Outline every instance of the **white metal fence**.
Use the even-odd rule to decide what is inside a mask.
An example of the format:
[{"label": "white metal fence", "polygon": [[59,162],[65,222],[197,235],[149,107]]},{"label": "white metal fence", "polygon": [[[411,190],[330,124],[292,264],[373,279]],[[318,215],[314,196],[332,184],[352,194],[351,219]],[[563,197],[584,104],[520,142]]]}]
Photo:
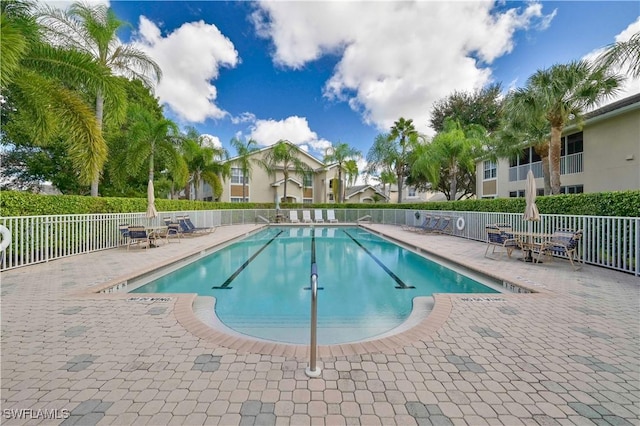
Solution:
[{"label": "white metal fence", "polygon": [[[197,226],[222,226],[240,224],[259,223],[264,218],[274,220],[275,210],[260,210],[218,210],[171,212],[161,212],[156,219],[147,219],[144,213],[8,217],[0,218],[0,223],[12,232],[12,242],[1,254],[0,270],[6,270],[74,255],[113,248],[122,243],[118,225],[127,224],[162,225],[164,217],[174,218],[187,213]],[[522,214],[507,213],[438,211],[395,209],[363,209],[335,209],[336,219],[341,222],[355,222],[364,218],[374,223],[419,226],[423,221],[426,214],[451,217],[450,233],[455,236],[480,241],[486,241],[485,225],[496,223],[511,223],[514,230],[550,233],[560,228],[582,229],[584,233],[581,241],[580,256],[588,263],[640,276],[640,218],[556,215],[541,215],[540,222],[525,222]],[[465,222],[461,230],[456,226],[459,217]],[[283,210],[284,217],[288,217],[288,210]]]}]

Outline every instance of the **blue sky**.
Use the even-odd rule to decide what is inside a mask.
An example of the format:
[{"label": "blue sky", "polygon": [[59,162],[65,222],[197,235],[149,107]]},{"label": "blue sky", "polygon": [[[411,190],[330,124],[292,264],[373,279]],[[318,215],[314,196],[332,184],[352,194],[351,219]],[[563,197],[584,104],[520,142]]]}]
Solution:
[{"label": "blue sky", "polygon": [[[292,141],[319,158],[330,143],[345,142],[366,154],[376,135],[387,130],[398,117],[412,118],[420,131],[430,135],[429,115],[433,102],[459,90],[471,91],[499,81],[504,90],[524,85],[528,77],[537,70],[585,57],[609,44],[640,31],[640,5],[637,1],[483,2],[422,1],[418,2],[302,2],[286,1],[266,2],[110,1],[118,17],[132,24],[131,31],[121,33],[122,42],[137,44],[160,64],[165,75],[155,92],[165,106],[165,113],[183,127],[191,125],[235,154],[229,143],[231,137],[254,138],[264,147],[282,138]],[[637,80],[625,94],[640,92]]]}]

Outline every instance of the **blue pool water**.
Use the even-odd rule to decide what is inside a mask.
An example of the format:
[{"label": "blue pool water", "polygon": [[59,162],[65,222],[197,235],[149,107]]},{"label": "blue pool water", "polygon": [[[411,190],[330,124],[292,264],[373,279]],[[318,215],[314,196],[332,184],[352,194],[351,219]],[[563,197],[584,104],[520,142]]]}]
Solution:
[{"label": "blue pool water", "polygon": [[309,340],[310,298],[310,279],[312,248],[314,243],[318,277],[318,344],[333,344],[367,339],[391,330],[405,321],[411,312],[413,299],[417,296],[429,296],[435,293],[498,293],[495,290],[358,227],[269,227],[180,269],[132,291],[136,293],[195,293],[216,298],[215,313],[225,325],[241,333],[273,341],[306,344]]}]

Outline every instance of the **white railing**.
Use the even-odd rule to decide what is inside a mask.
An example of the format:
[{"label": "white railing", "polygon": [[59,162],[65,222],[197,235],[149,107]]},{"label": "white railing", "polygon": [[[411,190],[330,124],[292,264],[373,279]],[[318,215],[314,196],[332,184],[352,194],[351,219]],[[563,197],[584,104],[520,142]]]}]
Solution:
[{"label": "white railing", "polygon": [[583,172],[583,152],[568,155],[561,157],[560,162],[560,171],[561,175],[579,173]]},{"label": "white railing", "polygon": [[[188,214],[196,226],[204,227],[262,223],[262,218],[275,219],[275,210],[264,209],[259,210],[221,210],[162,212],[154,219],[147,219],[144,213],[5,217],[0,219],[0,223],[11,231],[12,237],[10,245],[0,254],[0,270],[6,270],[75,255],[118,247],[122,242],[118,225],[128,224],[161,225],[164,217],[174,218],[181,215]],[[634,274],[640,276],[640,217],[608,217],[596,216],[542,215],[539,222],[525,222],[521,213],[433,211],[419,210],[420,216],[416,218],[416,210],[367,208],[355,209],[334,209],[336,218],[341,223],[355,223],[361,217],[369,216],[372,223],[419,226],[427,214],[451,217],[450,233],[455,236],[478,241],[486,241],[485,225],[502,222],[512,224],[514,230],[550,233],[559,228],[582,229],[584,233],[581,241],[580,254],[586,263]],[[457,218],[463,218],[465,225],[461,231],[456,228]],[[280,210],[284,217],[290,216],[287,210]]]},{"label": "white railing", "polygon": [[[543,176],[542,162],[541,161],[509,168],[509,181],[511,182],[525,180],[529,169],[533,171],[535,178],[542,178]],[[562,156],[560,160],[560,171],[561,175],[579,173],[583,172],[583,152]]]}]

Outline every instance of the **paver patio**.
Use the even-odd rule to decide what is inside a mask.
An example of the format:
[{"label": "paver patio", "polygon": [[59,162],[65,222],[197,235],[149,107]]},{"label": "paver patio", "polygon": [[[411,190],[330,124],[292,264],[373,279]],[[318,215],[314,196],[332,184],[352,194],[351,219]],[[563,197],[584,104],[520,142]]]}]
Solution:
[{"label": "paver patio", "polygon": [[481,297],[438,295],[434,315],[400,338],[361,346],[358,350],[322,348],[322,376],[311,380],[303,373],[307,364],[305,347],[279,353],[254,342],[248,344],[220,334],[190,317],[184,306],[193,298],[175,295],[135,297],[123,294],[96,294],[88,291],[120,277],[131,276],[254,230],[254,225],[220,227],[211,235],[187,239],[150,250],[120,248],[83,255],[3,272],[1,278],[1,395],[3,424],[219,424],[410,425],[414,424],[591,425],[640,425],[640,278],[587,265],[575,273],[563,259],[534,266],[505,257],[500,261],[484,258],[485,244],[448,236],[415,234],[390,225],[370,225],[374,230],[428,252],[540,292],[533,294],[505,294]]}]

